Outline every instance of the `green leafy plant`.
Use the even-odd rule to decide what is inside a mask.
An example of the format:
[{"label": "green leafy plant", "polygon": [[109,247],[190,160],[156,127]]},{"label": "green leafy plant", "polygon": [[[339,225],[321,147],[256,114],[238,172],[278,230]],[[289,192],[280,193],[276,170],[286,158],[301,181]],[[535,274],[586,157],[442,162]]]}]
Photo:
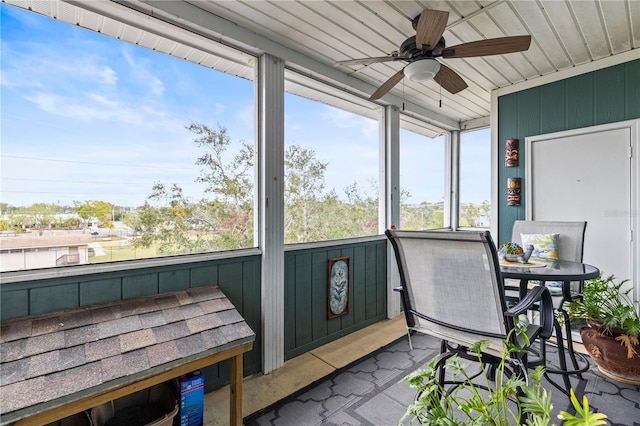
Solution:
[{"label": "green leafy plant", "polygon": [[580,418],[562,410],[558,415],[559,419],[564,420],[563,425],[566,426],[572,426],[587,425],[594,426],[605,425],[607,424],[606,415],[599,413],[594,413],[590,410],[588,400],[584,395],[582,405],[578,400],[572,388],[570,391],[571,396],[570,397],[571,402],[577,414],[578,414],[582,417]]},{"label": "green leafy plant", "polygon": [[633,345],[639,345],[638,337],[640,333],[640,305],[638,301],[633,301],[630,294],[631,288],[624,291],[623,287],[628,280],[616,281],[615,277],[612,275],[605,278],[601,277],[586,281],[583,287],[582,297],[574,300],[568,304],[568,310],[569,318],[573,320],[577,319],[586,321],[594,325],[601,326],[605,333],[610,333],[614,330],[622,334],[616,338],[626,347],[629,359],[636,353]]},{"label": "green leafy plant", "polygon": [[[408,419],[417,419],[419,423],[426,425],[507,425],[520,424],[520,420],[524,418],[528,426],[556,425],[552,421],[552,411],[551,394],[544,389],[541,383],[544,369],[541,365],[529,372],[529,383],[514,374],[507,374],[506,364],[507,354],[517,349],[507,345],[503,356],[495,370],[495,377],[488,375],[480,355],[488,346],[488,341],[479,341],[469,349],[478,355],[479,373],[469,375],[465,364],[455,355],[445,362],[445,367],[460,384],[448,389],[439,383],[438,377],[439,373],[436,367],[437,358],[431,360],[425,369],[421,369],[405,377],[410,387],[416,390],[418,397],[407,409],[400,423]],[[585,396],[581,405],[572,390],[571,401],[576,411],[576,416],[563,411],[557,416],[566,425],[571,426],[584,425],[594,426],[606,424],[606,414],[594,413],[590,408]]]}]

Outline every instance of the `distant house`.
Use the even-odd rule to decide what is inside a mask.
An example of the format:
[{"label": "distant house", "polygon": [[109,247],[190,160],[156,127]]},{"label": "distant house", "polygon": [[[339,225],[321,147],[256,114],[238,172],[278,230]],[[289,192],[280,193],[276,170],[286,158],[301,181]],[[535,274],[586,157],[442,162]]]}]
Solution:
[{"label": "distant house", "polygon": [[26,235],[6,237],[0,237],[0,272],[53,267],[57,266],[78,265],[88,263],[89,255],[89,244],[92,240],[90,235],[81,234],[77,235],[52,235],[42,236]]}]

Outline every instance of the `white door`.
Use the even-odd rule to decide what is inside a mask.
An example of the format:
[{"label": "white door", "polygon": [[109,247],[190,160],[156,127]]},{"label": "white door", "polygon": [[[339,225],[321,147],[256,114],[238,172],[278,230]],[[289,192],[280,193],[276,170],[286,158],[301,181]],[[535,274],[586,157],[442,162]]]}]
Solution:
[{"label": "white door", "polygon": [[629,287],[633,286],[634,272],[633,261],[632,231],[633,227],[632,190],[637,191],[637,185],[632,182],[632,163],[631,159],[632,127],[609,128],[612,126],[599,126],[594,128],[545,136],[527,137],[527,168],[525,197],[530,197],[527,201],[527,217],[533,220],[587,220],[583,261],[599,268],[604,276],[614,275],[619,279],[630,279]]}]

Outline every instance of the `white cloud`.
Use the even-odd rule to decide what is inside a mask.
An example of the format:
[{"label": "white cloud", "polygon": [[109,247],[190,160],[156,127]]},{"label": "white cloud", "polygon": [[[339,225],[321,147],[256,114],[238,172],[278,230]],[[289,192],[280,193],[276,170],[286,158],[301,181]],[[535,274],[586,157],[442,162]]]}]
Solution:
[{"label": "white cloud", "polygon": [[163,81],[154,75],[149,68],[149,62],[142,59],[134,58],[130,51],[130,46],[126,46],[121,50],[123,56],[130,67],[131,73],[131,77],[150,90],[153,95],[162,95],[165,89]]},{"label": "white cloud", "polygon": [[338,128],[352,128],[356,129],[365,136],[368,136],[377,133],[379,125],[377,121],[340,109],[331,107],[327,107],[326,117],[334,123]]}]

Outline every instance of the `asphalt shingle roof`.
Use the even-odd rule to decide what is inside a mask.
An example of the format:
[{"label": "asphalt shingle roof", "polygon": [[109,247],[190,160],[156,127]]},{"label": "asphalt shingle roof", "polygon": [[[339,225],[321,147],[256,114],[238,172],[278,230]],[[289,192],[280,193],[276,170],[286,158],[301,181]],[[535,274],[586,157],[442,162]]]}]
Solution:
[{"label": "asphalt shingle roof", "polygon": [[254,340],[256,335],[217,286],[207,286],[180,291],[90,306],[36,316],[23,317],[2,322],[0,340],[0,415],[69,396],[79,392],[91,392],[91,388],[109,386],[109,382],[130,376],[131,381],[143,376],[145,371],[168,363],[179,365],[181,359],[203,356]]}]

